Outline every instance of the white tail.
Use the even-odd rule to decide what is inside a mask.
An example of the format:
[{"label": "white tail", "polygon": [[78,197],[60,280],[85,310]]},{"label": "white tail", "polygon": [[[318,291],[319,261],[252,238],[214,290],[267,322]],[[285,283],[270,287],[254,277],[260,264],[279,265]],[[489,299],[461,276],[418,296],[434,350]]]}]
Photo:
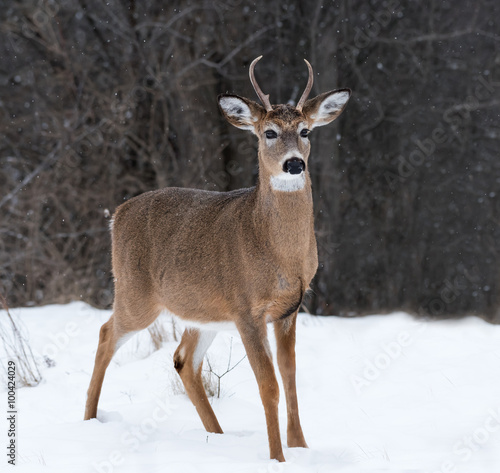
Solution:
[{"label": "white tail", "polygon": [[202,360],[215,335],[215,330],[229,321],[238,329],[257,380],[266,417],[271,459],[284,461],[278,421],[279,390],[267,337],[267,323],[272,322],[275,328],[278,364],[283,379],[288,413],[287,441],[289,447],[307,447],[299,419],[295,380],[295,333],[297,312],[317,268],[317,251],[314,230],[311,185],[308,169],[310,146],[308,135],[312,128],[330,123],[341,114],[350,96],[350,89],[331,91],[306,101],[312,86],[312,69],[309,64],[309,79],[307,87],[297,106],[271,104],[256,82],[253,71],[258,58],[250,65],[250,79],[265,108],[253,101],[234,95],[221,95],[218,100],[221,111],[232,125],[252,131],[259,139],[259,177],[256,187],[224,193],[178,188],[167,188],[142,194],[119,206],[115,213],[112,234],[112,261],[115,284],[114,312],[109,321],[102,326],[94,369],[88,392],[85,419],[95,417],[105,371],[114,353],[131,333],[148,327],[164,308],[192,325],[184,334],[174,357],[174,365],[208,432],[223,432],[209,403],[201,381]]}]

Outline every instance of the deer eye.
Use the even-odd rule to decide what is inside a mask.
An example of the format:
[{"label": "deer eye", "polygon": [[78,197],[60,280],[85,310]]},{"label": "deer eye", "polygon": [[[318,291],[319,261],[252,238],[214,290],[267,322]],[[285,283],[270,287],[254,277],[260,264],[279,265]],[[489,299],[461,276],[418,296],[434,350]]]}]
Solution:
[{"label": "deer eye", "polygon": [[309,135],[310,131],[311,130],[309,130],[305,128],[301,130],[300,135],[302,137],[307,137]]},{"label": "deer eye", "polygon": [[274,130],[269,130],[265,131],[266,138],[271,139],[276,139],[278,135],[277,134]]}]

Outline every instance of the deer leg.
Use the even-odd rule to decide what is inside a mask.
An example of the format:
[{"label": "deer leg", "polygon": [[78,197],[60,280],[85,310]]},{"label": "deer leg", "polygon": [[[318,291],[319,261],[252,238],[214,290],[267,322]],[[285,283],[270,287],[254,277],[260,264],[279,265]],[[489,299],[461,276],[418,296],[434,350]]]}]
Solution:
[{"label": "deer leg", "polygon": [[91,380],[87,394],[87,399],[84,420],[95,418],[97,414],[97,407],[106,370],[116,350],[115,350],[118,339],[115,329],[114,322],[114,314],[101,328],[98,347],[96,355],[94,368]]},{"label": "deer leg", "polygon": [[112,358],[118,349],[136,332],[148,327],[157,317],[160,311],[156,308],[137,298],[136,311],[133,305],[128,312],[115,300],[115,309],[113,314],[109,320],[101,327],[98,347],[96,355],[94,368],[87,394],[87,399],[85,411],[84,420],[95,418],[97,414],[97,407],[106,370]]},{"label": "deer leg", "polygon": [[249,361],[257,380],[259,390],[265,413],[270,451],[270,458],[275,459],[281,462],[285,461],[282,448],[279,426],[278,410],[279,396],[279,387],[276,379],[271,352],[267,337],[267,328],[265,324],[258,327],[247,325],[238,327]]},{"label": "deer leg", "polygon": [[277,356],[279,369],[282,377],[285,393],[287,408],[287,445],[290,447],[308,447],[303,434],[300,422],[296,389],[296,371],[295,354],[296,324],[297,312],[285,319],[274,322],[275,333],[277,345]]},{"label": "deer leg", "polygon": [[223,433],[221,428],[210,404],[203,385],[201,373],[204,355],[215,337],[216,332],[210,331],[202,331],[195,329],[185,329],[181,342],[174,355],[174,366],[180,376],[188,396],[195,407],[200,417],[205,428],[208,432]]}]

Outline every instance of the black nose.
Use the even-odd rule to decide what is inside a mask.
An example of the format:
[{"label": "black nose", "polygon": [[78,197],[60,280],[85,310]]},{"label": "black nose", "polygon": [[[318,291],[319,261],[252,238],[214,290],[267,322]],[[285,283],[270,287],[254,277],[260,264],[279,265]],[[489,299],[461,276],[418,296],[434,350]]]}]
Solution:
[{"label": "black nose", "polygon": [[306,166],[304,161],[302,159],[294,157],[290,159],[286,160],[283,166],[283,170],[290,173],[291,174],[298,174],[302,173],[305,169]]}]

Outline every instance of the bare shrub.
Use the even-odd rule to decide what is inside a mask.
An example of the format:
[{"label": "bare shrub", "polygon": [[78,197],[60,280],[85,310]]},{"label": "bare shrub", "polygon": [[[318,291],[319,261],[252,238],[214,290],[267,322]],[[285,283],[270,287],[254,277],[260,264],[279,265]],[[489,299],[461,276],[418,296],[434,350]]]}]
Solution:
[{"label": "bare shrub", "polygon": [[[159,350],[163,345],[166,342],[170,340],[170,338],[174,338],[168,331],[164,326],[161,321],[157,319],[148,329],[151,339],[152,344],[155,351]],[[174,332],[175,334],[175,327],[173,327]]]},{"label": "bare shrub", "polygon": [[[15,362],[16,370],[16,379],[19,387],[28,386],[32,387],[38,385],[42,378],[37,362],[32,352],[28,341],[19,326],[19,322],[17,322],[10,312],[4,297],[0,293],[0,304],[3,309],[3,316],[0,322],[0,339],[4,353],[5,360],[11,360]],[[7,363],[1,363],[6,371]]]},{"label": "bare shrub", "polygon": [[208,366],[208,370],[204,370],[203,380],[204,384],[206,390],[208,395],[215,396],[220,399],[221,389],[221,379],[226,375],[236,368],[246,357],[246,355],[241,358],[238,362],[231,366],[232,349],[232,343],[233,339],[231,336],[230,343],[230,347],[229,351],[228,362],[226,370],[220,374],[215,371],[212,366],[207,355],[205,358]]},{"label": "bare shrub", "polygon": [[[235,364],[231,366],[232,356],[232,343],[233,339],[231,336],[227,367],[225,371],[221,373],[218,373],[213,366],[208,355],[205,355],[203,364],[209,368],[202,369],[202,382],[206,393],[208,397],[214,397],[221,398],[221,382],[222,378],[235,369],[246,357],[246,354]],[[173,394],[185,394],[185,390],[181,380],[180,376],[176,375],[171,378],[170,383]]]}]

